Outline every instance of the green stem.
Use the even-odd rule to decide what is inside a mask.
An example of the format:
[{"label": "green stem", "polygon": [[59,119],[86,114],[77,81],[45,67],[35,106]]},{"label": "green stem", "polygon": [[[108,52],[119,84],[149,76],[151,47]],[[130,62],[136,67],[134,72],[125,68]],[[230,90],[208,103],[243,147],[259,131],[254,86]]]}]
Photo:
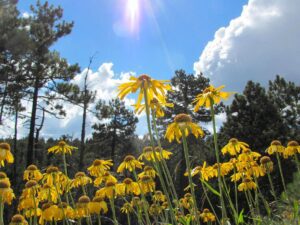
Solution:
[{"label": "green stem", "polygon": [[192,178],[190,164],[188,149],[188,147],[186,138],[184,129],[181,129],[183,145],[185,158],[187,170],[188,171],[188,175],[189,183],[193,200],[194,206],[194,213],[196,220],[197,224],[201,224],[200,223],[198,212],[196,197],[193,183]]},{"label": "green stem", "polygon": [[116,217],[115,207],[114,202],[114,195],[112,199],[111,198],[109,199],[110,203],[113,216],[114,225],[118,225],[118,223]]},{"label": "green stem", "polygon": [[64,168],[64,172],[67,177],[68,175],[67,166],[65,153],[63,149],[63,158]]},{"label": "green stem", "polygon": [[4,203],[2,201],[2,195],[0,195],[0,225],[4,225],[3,217],[3,213]]},{"label": "green stem", "polygon": [[271,186],[272,194],[276,202],[276,205],[278,203],[277,196],[276,198],[276,193],[274,187],[271,176],[270,175],[269,168],[267,168],[267,174],[270,185]]},{"label": "green stem", "polygon": [[98,224],[99,225],[101,225],[101,219],[100,214],[97,214]]},{"label": "green stem", "polygon": [[[151,144],[153,150],[153,152],[155,147],[154,140],[152,133],[150,118],[150,112],[148,102],[148,97],[147,92],[145,87],[144,89],[144,93],[145,103],[147,122],[148,130],[150,138]],[[155,162],[157,163],[157,167],[159,175],[160,182],[167,199],[167,201],[170,207],[172,207],[172,203],[169,196],[169,192],[167,190],[162,174],[158,161],[156,154],[154,154]],[[177,225],[177,221],[173,210],[170,210],[170,211],[172,218],[174,224]]]},{"label": "green stem", "polygon": [[128,212],[127,215],[127,224],[130,225],[131,225],[130,218],[130,216]]},{"label": "green stem", "polygon": [[277,153],[276,151],[276,156],[278,164],[280,175],[283,187],[284,187],[284,190],[287,196],[287,191],[284,178],[282,170],[281,161],[279,155],[278,151]]},{"label": "green stem", "polygon": [[[214,107],[214,103],[213,99],[210,98],[210,102],[211,106],[210,108],[211,110],[211,114],[213,125],[213,134],[215,153],[218,165],[220,165],[219,151],[217,135],[216,129],[216,125]],[[227,213],[224,200],[223,192],[222,183],[221,179],[220,166],[218,166],[218,183],[220,195],[220,199],[222,214],[222,218],[226,220],[227,216]]]}]

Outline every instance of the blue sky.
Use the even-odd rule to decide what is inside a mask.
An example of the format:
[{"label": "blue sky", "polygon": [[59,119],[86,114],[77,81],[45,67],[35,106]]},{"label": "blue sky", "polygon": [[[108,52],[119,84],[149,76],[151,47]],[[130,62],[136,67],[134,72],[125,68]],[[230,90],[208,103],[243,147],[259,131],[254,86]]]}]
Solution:
[{"label": "blue sky", "polygon": [[[93,0],[81,1],[64,0],[60,1],[48,1],[55,6],[60,5],[64,10],[64,17],[66,21],[74,21],[75,25],[71,34],[60,40],[55,44],[54,48],[60,52],[62,56],[67,58],[70,63],[78,63],[82,68],[86,67],[90,56],[97,52],[97,56],[92,68],[98,68],[100,63],[113,61],[114,65],[114,70],[118,72],[125,71],[134,71],[138,73],[147,73],[157,78],[170,78],[175,70],[182,68],[191,73],[193,72],[193,64],[197,59],[208,41],[212,39],[216,30],[220,27],[227,25],[231,19],[237,17],[241,12],[242,6],[248,2],[244,0],[236,0],[233,4],[229,4],[224,0],[214,0],[210,1],[196,0],[165,0],[147,1],[152,3],[152,13],[148,6],[143,5],[147,0],[138,0],[140,5],[140,16],[139,31],[132,34],[121,34],[116,31],[116,24],[122,21],[127,9],[126,4],[128,0]],[[35,1],[20,1],[19,8],[21,12],[29,12],[29,4],[35,4]]]},{"label": "blue sky", "polygon": [[[183,69],[190,73],[197,74],[202,71],[210,79],[212,84],[217,85],[226,84],[225,91],[242,92],[248,80],[259,82],[265,85],[278,74],[300,86],[299,66],[300,62],[300,15],[298,11],[300,4],[300,0],[237,0],[233,1],[219,0],[150,0],[88,0],[84,1],[74,0],[54,0],[49,3],[64,8],[64,20],[75,22],[74,28],[71,34],[61,39],[52,47],[61,53],[71,63],[78,63],[84,71],[77,75],[72,82],[82,86],[83,80],[90,56],[97,52],[88,80],[91,90],[97,90],[97,99],[110,99],[116,96],[116,89],[119,84],[127,80],[130,74],[138,75],[142,73],[146,73],[157,79],[170,79],[176,69]],[[80,125],[82,109],[68,104],[68,113],[66,118],[59,121],[49,115],[46,119],[45,126],[41,133],[45,137],[59,137],[63,134],[69,134],[75,137],[80,137]],[[28,0],[18,2],[18,7],[24,17],[30,13],[29,5],[36,2]],[[136,133],[142,135],[147,132],[144,115],[140,115]],[[0,135],[8,136],[12,134],[14,123],[8,124],[6,129],[0,129]],[[93,116],[89,115],[87,123],[87,135],[92,133],[91,127],[93,123],[98,122]],[[219,125],[227,119],[223,113],[216,118]],[[125,100],[128,107],[134,103],[134,96],[130,96]],[[28,131],[20,124],[20,134],[27,135]],[[199,124],[210,130],[212,124]],[[139,8],[134,4],[139,2]],[[137,17],[139,20],[130,20]]]}]

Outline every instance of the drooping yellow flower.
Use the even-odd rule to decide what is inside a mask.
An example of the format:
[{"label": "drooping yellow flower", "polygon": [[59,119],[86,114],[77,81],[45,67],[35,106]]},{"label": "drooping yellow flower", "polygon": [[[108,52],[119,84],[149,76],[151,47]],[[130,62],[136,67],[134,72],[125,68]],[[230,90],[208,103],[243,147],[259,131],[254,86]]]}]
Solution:
[{"label": "drooping yellow flower", "polygon": [[160,161],[163,157],[163,159],[169,159],[172,154],[172,152],[165,150],[159,147],[155,147],[153,151],[153,148],[151,146],[147,146],[143,148],[143,153],[139,156],[138,160],[142,160],[144,159],[148,161],[154,161],[156,160]]},{"label": "drooping yellow flower", "polygon": [[7,180],[1,180],[0,183],[0,198],[2,203],[5,203],[10,205],[12,201],[15,197],[15,196],[12,189],[10,187],[10,183],[7,182]]},{"label": "drooping yellow flower", "polygon": [[155,97],[159,99],[163,99],[165,95],[168,90],[171,90],[171,86],[169,84],[165,84],[169,82],[170,81],[164,80],[156,80],[152,79],[150,76],[143,74],[137,78],[132,76],[130,77],[130,81],[122,84],[118,87],[119,92],[117,96],[121,99],[125,99],[123,98],[130,93],[135,93],[139,90],[140,91],[138,97],[136,105],[136,109],[140,106],[141,102],[144,98],[144,92],[146,92],[148,100],[148,105]]},{"label": "drooping yellow flower", "polygon": [[95,214],[99,215],[102,214],[106,214],[108,211],[107,203],[104,200],[104,199],[98,196],[97,196],[95,197],[94,197],[92,201],[88,203],[88,206],[90,214]]},{"label": "drooping yellow flower", "polygon": [[210,212],[209,209],[205,208],[201,214],[200,213],[200,217],[204,223],[214,222],[216,219],[213,213]]},{"label": "drooping yellow flower", "polygon": [[[165,115],[163,108],[168,107],[174,107],[174,104],[172,103],[167,103],[165,98],[160,99],[154,98],[150,101],[149,107],[155,114],[157,118],[162,117]],[[135,106],[135,113],[140,114],[144,111],[146,110],[146,108],[145,104],[142,104],[138,105],[132,105]]]},{"label": "drooping yellow flower", "polygon": [[54,214],[54,218],[56,221],[60,221],[66,219],[64,218],[68,219],[72,219],[75,218],[75,214],[74,209],[65,202],[61,202],[58,206],[57,204],[57,209]]},{"label": "drooping yellow flower", "polygon": [[149,166],[145,166],[143,172],[139,173],[138,176],[139,179],[145,175],[149,176],[154,179],[156,176],[156,171],[152,168],[154,167]]},{"label": "drooping yellow flower", "polygon": [[205,89],[204,90],[202,93],[198,94],[193,102],[194,103],[196,103],[194,110],[196,112],[198,111],[201,106],[203,106],[207,108],[210,108],[212,104],[216,104],[220,103],[221,99],[228,99],[229,97],[232,93],[228,92],[224,92],[220,91],[226,86],[223,85],[219,87],[215,88],[215,87],[211,85]]},{"label": "drooping yellow flower", "polygon": [[11,185],[10,181],[5,172],[0,172],[0,181],[6,180],[4,181],[7,182],[9,185],[10,187]]},{"label": "drooping yellow flower", "polygon": [[45,224],[45,222],[49,222],[53,221],[54,217],[54,216],[56,213],[58,208],[57,205],[52,204],[54,203],[48,202],[50,203],[44,203],[42,206],[42,212],[39,220],[39,224]]},{"label": "drooping yellow flower", "polygon": [[90,216],[90,214],[88,206],[90,202],[90,198],[88,196],[84,195],[85,196],[81,196],[78,201],[76,205],[75,214],[77,219],[78,218],[84,218]]},{"label": "drooping yellow flower", "polygon": [[261,154],[257,152],[253,151],[252,151],[249,149],[243,149],[242,153],[238,156],[238,160],[242,162],[249,162],[257,160],[260,156],[261,158]]},{"label": "drooping yellow flower", "polygon": [[1,143],[0,144],[0,167],[5,165],[5,161],[10,164],[14,162],[14,158],[11,152],[11,149],[9,144],[5,142]]},{"label": "drooping yellow flower", "polygon": [[87,168],[88,171],[91,176],[97,177],[102,176],[105,172],[109,170],[111,166],[113,166],[112,160],[108,160],[96,159],[91,166]]},{"label": "drooping yellow flower", "polygon": [[117,183],[109,181],[111,182],[106,182],[105,187],[104,187],[100,189],[96,192],[96,196],[99,197],[103,198],[103,199],[107,197],[108,199],[112,199],[115,198],[117,193],[116,192],[116,184]]},{"label": "drooping yellow flower", "polygon": [[46,170],[46,172],[43,176],[42,180],[41,180],[43,184],[47,184],[48,186],[52,186],[57,187],[60,194],[63,192],[61,191],[68,191],[69,189],[70,183],[70,179],[57,168],[58,167],[53,166],[49,166]]},{"label": "drooping yellow flower", "polygon": [[238,185],[238,190],[241,191],[245,191],[250,190],[258,188],[257,187],[255,183],[251,178],[244,178],[242,183]]},{"label": "drooping yellow flower", "polygon": [[68,145],[65,141],[59,141],[58,144],[48,149],[48,153],[61,154],[69,154],[71,155],[73,150],[78,149],[77,147],[72,146]]},{"label": "drooping yellow flower", "polygon": [[27,198],[32,198],[34,197],[35,199],[39,190],[39,186],[38,183],[34,180],[30,180],[26,182],[25,187],[22,192],[22,197]]},{"label": "drooping yellow flower", "polygon": [[40,208],[36,207],[37,208],[29,208],[23,212],[25,212],[25,217],[28,218],[36,216],[39,217],[42,215],[42,210]]},{"label": "drooping yellow flower", "polygon": [[28,223],[25,218],[21,215],[19,214],[17,214],[13,216],[10,223],[8,224],[11,225],[28,225]]},{"label": "drooping yellow flower", "polygon": [[149,214],[152,216],[158,216],[162,213],[163,209],[160,204],[154,203],[150,205],[149,210]]},{"label": "drooping yellow flower", "polygon": [[164,202],[166,201],[166,197],[162,192],[158,190],[157,192],[156,190],[152,197],[153,201],[156,202]]},{"label": "drooping yellow flower", "polygon": [[28,181],[29,180],[34,180],[38,181],[42,179],[43,176],[39,169],[36,167],[38,166],[36,166],[32,164],[31,166],[30,164],[24,172],[24,174],[23,179]]},{"label": "drooping yellow flower", "polygon": [[141,169],[143,164],[143,163],[139,162],[141,161],[136,160],[136,158],[135,157],[131,155],[127,155],[124,159],[124,160],[119,166],[117,170],[118,173],[123,173],[123,172],[125,169],[130,171],[131,172],[137,168]]},{"label": "drooping yellow flower", "polygon": [[131,214],[129,213],[133,212],[133,208],[131,204],[127,202],[125,202],[121,208],[120,211],[125,214]]},{"label": "drooping yellow flower", "polygon": [[139,195],[140,193],[140,189],[138,183],[133,181],[131,178],[125,178],[122,183],[116,185],[116,191],[119,195],[123,196],[132,194],[133,193],[135,195]]},{"label": "drooping yellow flower", "polygon": [[141,192],[143,192],[145,194],[150,192],[154,192],[155,190],[155,183],[153,179],[149,176],[147,175],[143,175],[145,176],[141,176],[140,180],[138,181],[140,186]]},{"label": "drooping yellow flower", "polygon": [[284,147],[281,143],[281,142],[277,140],[273,140],[275,141],[272,141],[270,146],[266,149],[266,152],[270,155],[274,154],[275,153],[279,153],[280,155],[284,153],[285,148]]},{"label": "drooping yellow flower", "polygon": [[189,115],[185,114],[179,114],[175,116],[174,121],[174,122],[169,125],[168,126],[166,131],[165,138],[167,138],[169,142],[173,141],[175,138],[179,144],[181,142],[180,140],[184,132],[186,138],[191,132],[197,139],[199,136],[202,137],[204,136],[204,133],[202,129],[196,124],[192,122],[192,118]]},{"label": "drooping yellow flower", "polygon": [[39,201],[35,201],[32,197],[29,198],[25,198],[21,196],[19,200],[18,209],[18,211],[26,210],[30,210],[34,209],[38,207]]},{"label": "drooping yellow flower", "polygon": [[181,206],[186,209],[189,210],[191,210],[192,209],[194,205],[192,195],[190,193],[186,193],[183,198],[182,197],[179,201]]},{"label": "drooping yellow flower", "polygon": [[241,150],[248,149],[249,147],[249,145],[247,143],[238,141],[236,138],[233,138],[229,140],[228,144],[223,147],[221,151],[224,156],[226,153],[230,153],[229,154],[234,156],[238,154]]},{"label": "drooping yellow flower", "polygon": [[273,171],[273,163],[270,158],[271,157],[266,156],[262,156],[260,160],[261,166],[265,173],[267,173],[268,171],[268,173]]},{"label": "drooping yellow flower", "polygon": [[92,179],[90,177],[86,176],[87,175],[83,172],[77,172],[75,175],[75,180],[74,178],[71,182],[71,187],[76,187],[85,186],[91,183],[92,183]]},{"label": "drooping yellow flower", "polygon": [[288,144],[283,153],[284,158],[287,158],[294,155],[298,153],[300,153],[300,146],[298,142],[296,141],[292,141],[288,142]]},{"label": "drooping yellow flower", "polygon": [[55,186],[49,186],[47,183],[43,185],[40,189],[38,193],[38,199],[41,201],[50,201],[54,203],[57,203],[58,199],[58,196]]},{"label": "drooping yellow flower", "polygon": [[107,171],[105,172],[104,173],[104,174],[98,177],[94,180],[94,186],[99,187],[102,183],[111,182],[117,183],[117,179],[112,175],[111,174],[111,173]]}]

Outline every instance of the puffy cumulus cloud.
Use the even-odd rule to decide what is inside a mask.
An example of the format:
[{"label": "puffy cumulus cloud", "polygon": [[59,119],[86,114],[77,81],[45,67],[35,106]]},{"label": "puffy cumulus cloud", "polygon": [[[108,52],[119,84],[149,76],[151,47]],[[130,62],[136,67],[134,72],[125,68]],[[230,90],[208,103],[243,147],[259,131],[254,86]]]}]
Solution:
[{"label": "puffy cumulus cloud", "polygon": [[[87,80],[87,84],[89,91],[96,91],[96,97],[94,103],[89,105],[88,110],[93,111],[97,102],[101,99],[102,100],[108,101],[117,96],[117,86],[122,83],[128,81],[131,75],[136,75],[132,72],[121,73],[117,75],[113,70],[113,63],[109,62],[108,63],[104,63],[95,71],[84,69],[81,73],[77,74],[71,82],[79,86],[82,90],[84,86],[84,82],[86,74],[88,73]],[[82,115],[83,111],[81,107],[68,103],[64,103],[64,108],[66,109],[67,115],[63,120],[58,120],[50,115],[48,115],[45,121],[45,126],[41,134],[45,137],[58,137],[64,134],[70,135],[74,137],[80,137],[82,120]],[[92,125],[100,121],[91,113],[87,114],[86,128],[86,132],[89,137],[92,132]],[[125,105],[129,107],[135,103],[134,99],[129,98],[125,98]]]},{"label": "puffy cumulus cloud", "polygon": [[211,78],[212,82],[217,85],[225,84],[229,90],[238,91],[242,91],[247,81],[252,80],[266,84],[268,80],[273,80],[276,74],[280,74],[290,80],[300,83],[299,69],[300,61],[300,41],[299,43],[300,31],[299,26],[300,16],[299,12],[300,4],[300,0],[249,0],[248,4],[244,6],[241,15],[231,21],[227,27],[222,27],[216,31],[214,39],[207,44],[198,61],[194,63],[194,69],[196,73],[202,72]]}]

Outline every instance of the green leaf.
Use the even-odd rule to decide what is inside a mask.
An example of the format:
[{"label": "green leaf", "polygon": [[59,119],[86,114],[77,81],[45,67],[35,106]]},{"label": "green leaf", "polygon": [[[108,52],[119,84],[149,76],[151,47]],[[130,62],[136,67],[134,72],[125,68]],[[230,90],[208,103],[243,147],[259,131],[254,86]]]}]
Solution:
[{"label": "green leaf", "polygon": [[202,183],[206,184],[205,185],[211,192],[219,197],[221,197],[220,193],[216,190],[209,184],[204,180],[202,179],[200,179]]},{"label": "green leaf", "polygon": [[239,215],[238,220],[238,224],[243,224],[244,222],[244,217],[243,212],[244,214],[244,209],[242,209]]}]

